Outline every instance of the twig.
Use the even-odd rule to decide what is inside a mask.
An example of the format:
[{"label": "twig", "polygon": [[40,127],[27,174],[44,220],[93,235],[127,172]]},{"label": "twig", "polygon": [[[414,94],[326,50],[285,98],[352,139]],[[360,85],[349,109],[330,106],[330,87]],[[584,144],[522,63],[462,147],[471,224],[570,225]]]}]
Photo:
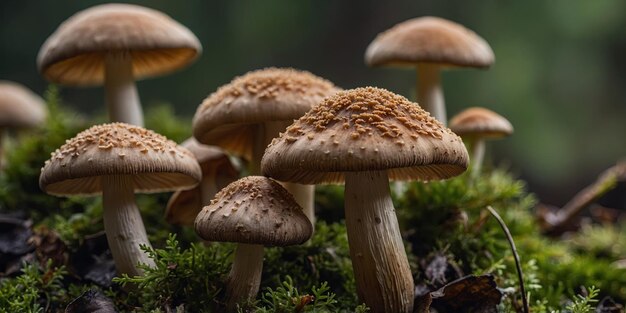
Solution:
[{"label": "twig", "polygon": [[524,285],[523,276],[522,270],[518,253],[517,252],[516,247],[511,234],[508,228],[505,223],[499,215],[491,206],[486,206],[487,210],[491,213],[498,222],[503,230],[511,247],[513,254],[518,275],[520,290],[522,297],[522,302],[524,310],[524,313],[529,313],[529,306]]},{"label": "twig", "polygon": [[559,235],[563,233],[577,216],[580,214],[583,209],[601,197],[616,186],[618,181],[626,179],[626,161],[621,161],[603,172],[594,183],[579,192],[557,212],[554,217],[546,220],[547,226],[544,230],[545,234],[555,235]]}]

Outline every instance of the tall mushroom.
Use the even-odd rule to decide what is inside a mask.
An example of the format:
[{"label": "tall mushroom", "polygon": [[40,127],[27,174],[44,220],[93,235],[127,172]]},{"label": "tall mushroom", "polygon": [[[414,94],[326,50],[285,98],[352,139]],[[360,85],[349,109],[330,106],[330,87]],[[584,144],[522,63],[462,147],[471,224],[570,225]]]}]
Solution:
[{"label": "tall mushroom", "polygon": [[447,121],[443,90],[440,80],[440,70],[449,67],[467,67],[486,68],[493,64],[495,59],[492,49],[485,40],[472,31],[457,23],[437,17],[420,17],[401,22],[390,29],[378,35],[369,45],[365,54],[365,63],[369,66],[390,66],[417,67],[418,76],[417,87],[417,99],[422,108],[431,113],[434,117],[445,125]]},{"label": "tall mushroom", "polygon": [[193,187],[201,180],[201,170],[196,160],[190,152],[163,136],[140,127],[122,123],[113,123],[94,126],[80,133],[54,152],[42,169],[39,181],[41,189],[50,194],[61,196],[102,194],[104,227],[108,243],[119,274],[142,275],[142,270],[136,266],[140,263],[154,266],[153,261],[140,249],[140,245],[150,246],[134,195],[135,192],[144,193],[162,192]]},{"label": "tall mushroom", "polygon": [[[326,97],[336,93],[339,89],[330,82],[308,72],[287,68],[267,68],[250,72],[221,87],[215,92],[207,97],[198,108],[193,120],[193,134],[198,141],[205,144],[218,146],[229,152],[249,160],[250,175],[260,174],[260,161],[266,146],[290,124]],[[293,194],[312,224],[315,224],[314,207],[314,186],[307,186],[296,184],[287,184],[283,186]]]},{"label": "tall mushroom", "polygon": [[472,154],[471,162],[472,166],[472,175],[476,176],[480,173],[485,153],[485,140],[499,138],[508,136],[513,133],[513,127],[507,119],[500,115],[488,109],[480,107],[472,107],[462,111],[452,118],[450,122],[450,129],[460,136],[468,141]]},{"label": "tall mushroom", "polygon": [[278,180],[303,183],[340,183],[345,181],[345,211],[350,251],[359,298],[375,312],[409,313],[413,311],[414,285],[393,205],[389,193],[389,179],[400,180],[431,180],[453,177],[465,171],[468,160],[467,152],[461,139],[419,107],[405,98],[383,89],[368,87],[344,91],[326,99],[288,127],[286,131],[269,145],[262,160],[263,173]]},{"label": "tall mushroom", "polygon": [[257,176],[248,176],[232,183],[220,191],[210,205],[204,207],[195,220],[195,228],[200,237],[209,241],[232,242],[238,243],[232,268],[228,278],[226,292],[226,303],[228,311],[234,311],[237,305],[255,298],[259,288],[263,263],[264,246],[284,246],[300,244],[309,239],[312,233],[312,226],[291,194],[276,182],[269,178]]},{"label": "tall mushroom", "polygon": [[3,141],[5,134],[5,129],[10,128],[31,128],[42,124],[47,116],[47,113],[44,100],[40,97],[25,87],[14,82],[0,80],[0,170],[3,165]]},{"label": "tall mushroom", "polygon": [[45,78],[56,83],[74,86],[87,86],[104,84],[107,108],[111,122],[124,122],[143,127],[143,115],[134,80],[170,73],[187,65],[196,59],[201,52],[201,44],[191,31],[161,12],[149,8],[128,4],[102,4],[78,12],[61,24],[42,46],[37,57],[38,68]]},{"label": "tall mushroom", "polygon": [[229,158],[222,150],[216,147],[203,145],[199,143],[192,137],[182,142],[181,146],[192,152],[198,161],[202,170],[202,181],[197,187],[187,190],[180,190],[175,192],[171,197],[167,204],[165,216],[167,222],[171,224],[176,224],[192,226],[197,215],[204,206],[208,205],[218,191],[239,178],[239,170],[234,167]]}]

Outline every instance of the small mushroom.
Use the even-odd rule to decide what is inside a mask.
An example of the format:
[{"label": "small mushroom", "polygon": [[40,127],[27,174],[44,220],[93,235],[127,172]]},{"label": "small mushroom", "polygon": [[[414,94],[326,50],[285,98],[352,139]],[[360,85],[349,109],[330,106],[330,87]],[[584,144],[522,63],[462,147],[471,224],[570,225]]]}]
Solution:
[{"label": "small mushroom", "polygon": [[[345,211],[350,251],[359,298],[371,308],[372,312],[386,312],[407,313],[413,311],[414,285],[390,193],[389,180],[425,180],[444,179],[458,175],[467,169],[468,155],[461,139],[419,107],[405,98],[383,89],[368,87],[343,91],[326,99],[288,127],[286,131],[268,146],[262,160],[263,174],[279,180],[302,183],[340,183],[345,181]],[[335,146],[334,141],[342,143]],[[310,135],[316,139],[309,140]]]},{"label": "small mushroom", "polygon": [[42,124],[47,116],[46,104],[43,99],[25,87],[14,82],[0,80],[0,169],[2,168],[3,150],[3,144],[5,133],[5,129],[10,128],[32,128]]},{"label": "small mushroom", "polygon": [[42,169],[39,181],[40,188],[50,194],[60,196],[102,194],[104,227],[108,243],[119,274],[127,274],[131,276],[142,275],[142,270],[136,266],[140,263],[153,267],[154,263],[140,248],[140,244],[150,246],[134,195],[135,192],[144,193],[162,192],[195,187],[201,179],[201,170],[194,156],[187,150],[161,135],[143,128],[123,123],[113,123],[94,126],[80,133],[54,152]]},{"label": "small mushroom", "polygon": [[269,178],[257,176],[248,176],[232,183],[217,193],[215,199],[199,213],[195,221],[195,229],[200,237],[208,241],[229,242],[239,243],[236,250],[233,265],[228,278],[226,290],[226,304],[228,312],[236,310],[237,304],[241,304],[254,299],[259,290],[263,262],[264,246],[284,246],[300,244],[309,239],[312,233],[312,226],[291,194],[276,182]]},{"label": "small mushroom", "polygon": [[[287,68],[267,68],[250,72],[221,87],[215,92],[207,97],[198,108],[193,120],[193,134],[198,141],[205,144],[218,146],[225,150],[248,160],[250,175],[260,175],[260,164],[263,153],[270,141],[284,131],[286,127],[326,97],[336,93],[339,89],[330,82],[308,72]],[[314,185],[287,184],[282,185],[294,195],[313,225],[315,223],[314,206]]]},{"label": "small mushroom", "polygon": [[428,112],[445,125],[447,121],[443,90],[440,80],[440,70],[449,67],[468,67],[485,68],[491,66],[495,59],[492,49],[485,40],[472,31],[457,23],[437,17],[420,17],[401,22],[390,29],[380,34],[370,43],[365,54],[365,63],[369,66],[388,66],[417,67],[419,78],[417,84],[418,103]]},{"label": "small mushroom", "polygon": [[471,162],[472,164],[472,175],[475,176],[479,174],[482,166],[485,152],[485,140],[499,138],[508,136],[513,133],[513,127],[507,119],[500,115],[488,109],[480,107],[471,107],[461,112],[452,118],[450,122],[450,129],[460,136],[468,141],[472,154]]},{"label": "small mushroom", "polygon": [[202,207],[208,205],[217,192],[232,182],[239,178],[239,171],[231,162],[228,156],[220,149],[216,147],[203,145],[199,143],[192,137],[182,142],[181,146],[192,152],[198,161],[202,170],[202,180],[198,187],[187,190],[180,190],[175,192],[171,197],[167,204],[165,216],[166,221],[171,224],[191,226]]},{"label": "small mushroom", "polygon": [[61,24],[42,46],[37,57],[38,68],[45,78],[56,83],[75,86],[87,86],[104,84],[109,117],[112,122],[125,122],[143,127],[143,115],[135,83],[136,79],[163,75],[184,67],[194,61],[201,52],[201,44],[191,31],[162,12],[136,5],[115,3],[99,5],[78,12]]}]

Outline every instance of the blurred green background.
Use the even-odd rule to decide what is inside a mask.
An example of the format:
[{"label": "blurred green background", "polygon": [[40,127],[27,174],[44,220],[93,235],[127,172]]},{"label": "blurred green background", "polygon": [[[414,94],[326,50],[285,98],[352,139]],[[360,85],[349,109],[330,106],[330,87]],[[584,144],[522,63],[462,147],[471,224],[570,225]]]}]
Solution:
[{"label": "blurred green background", "polygon": [[[236,76],[251,70],[271,66],[287,66],[307,70],[330,80],[344,88],[372,85],[386,88],[414,99],[415,72],[411,70],[368,68],[363,64],[363,54],[368,44],[377,34],[406,19],[427,15],[439,16],[458,22],[475,31],[489,42],[496,54],[496,64],[489,70],[451,70],[443,75],[449,117],[468,106],[485,106],[510,119],[516,132],[511,138],[489,144],[495,164],[507,166],[515,173],[529,181],[530,188],[545,202],[561,205],[577,191],[592,181],[598,173],[626,155],[626,0],[527,1],[286,1],[209,1],[205,0],[167,1],[132,1],[163,11],[191,29],[203,43],[204,53],[192,66],[171,75],[138,82],[138,88],[144,108],[163,103],[172,104],[177,115],[190,118],[203,98]],[[99,1],[38,0],[0,1],[0,79],[18,81],[41,94],[48,84],[37,72],[35,61],[40,46],[60,23],[76,12],[103,2]],[[104,113],[102,88],[77,89],[68,87],[61,90],[62,99],[75,109],[90,115]],[[611,205],[625,207],[625,191],[613,192]]]}]

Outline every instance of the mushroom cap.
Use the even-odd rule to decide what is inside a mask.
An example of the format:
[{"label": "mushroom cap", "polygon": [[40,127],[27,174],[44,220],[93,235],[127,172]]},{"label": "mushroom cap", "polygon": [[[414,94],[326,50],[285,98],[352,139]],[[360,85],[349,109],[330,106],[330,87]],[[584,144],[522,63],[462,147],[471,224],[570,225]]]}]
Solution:
[{"label": "mushroom cap", "polygon": [[136,79],[166,74],[187,65],[197,58],[202,49],[199,41],[191,31],[165,14],[156,10],[136,5],[115,3],[94,6],[75,14],[62,23],[41,47],[37,59],[39,71],[50,81],[68,85],[85,86],[102,84],[104,80],[104,63],[106,52],[129,52],[132,57],[133,73]]},{"label": "mushroom cap", "polygon": [[326,99],[290,126],[279,138],[275,138],[265,151],[261,164],[263,173],[278,180],[306,184],[329,183],[339,183],[344,181],[344,172],[359,171],[378,171],[387,170],[390,180],[429,180],[449,178],[459,174],[466,170],[469,158],[467,151],[460,138],[414,103],[401,96],[380,88],[367,87],[344,91]]},{"label": "mushroom cap", "polygon": [[451,119],[449,127],[458,135],[464,137],[468,137],[473,136],[485,138],[497,138],[511,135],[513,132],[513,127],[507,119],[500,115],[488,109],[480,107],[472,107],[462,111]]},{"label": "mushroom cap", "polygon": [[[198,161],[202,170],[203,179],[211,179],[215,180],[215,186],[219,191],[229,183],[235,180],[239,177],[239,171],[235,168],[226,154],[221,149],[211,146],[202,145],[192,137],[182,142],[181,146],[192,152]],[[169,200],[166,207],[165,218],[169,224],[182,225],[193,225],[195,219],[202,207],[202,198],[200,185],[188,190],[179,190],[174,193]]]},{"label": "mushroom cap", "polygon": [[22,127],[27,128],[35,127],[44,122],[47,115],[47,112],[44,100],[27,88],[14,82],[0,80],[0,128],[7,127],[13,127],[18,128]]},{"label": "mushroom cap", "polygon": [[234,79],[207,97],[198,108],[193,119],[193,135],[201,143],[218,146],[231,153],[250,158],[254,135],[256,131],[255,125],[266,122],[287,121],[285,126],[300,117],[312,107],[326,97],[335,93],[340,90],[330,82],[309,72],[288,68],[267,68],[250,72]]},{"label": "mushroom cap", "polygon": [[448,66],[473,67],[483,68],[488,67],[494,63],[495,57],[491,48],[485,40],[472,31],[457,23],[437,17],[419,17],[402,22],[380,34],[371,42],[366,51],[365,62],[368,66],[413,66],[417,63],[430,62]]},{"label": "mushroom cap", "polygon": [[211,241],[232,242],[270,246],[284,246],[302,243],[309,239],[312,234],[312,226],[291,194],[275,181],[267,177],[255,176],[248,176],[233,182],[219,192],[209,206],[204,207],[195,220],[195,230],[201,238]]},{"label": "mushroom cap", "polygon": [[144,128],[123,123],[112,123],[94,126],[80,133],[54,152],[42,169],[39,181],[41,189],[50,194],[57,195],[98,194],[102,191],[100,176],[107,175],[132,175],[135,192],[147,193],[168,191],[194,187],[201,180],[201,170],[195,158],[190,152],[163,136]]}]

